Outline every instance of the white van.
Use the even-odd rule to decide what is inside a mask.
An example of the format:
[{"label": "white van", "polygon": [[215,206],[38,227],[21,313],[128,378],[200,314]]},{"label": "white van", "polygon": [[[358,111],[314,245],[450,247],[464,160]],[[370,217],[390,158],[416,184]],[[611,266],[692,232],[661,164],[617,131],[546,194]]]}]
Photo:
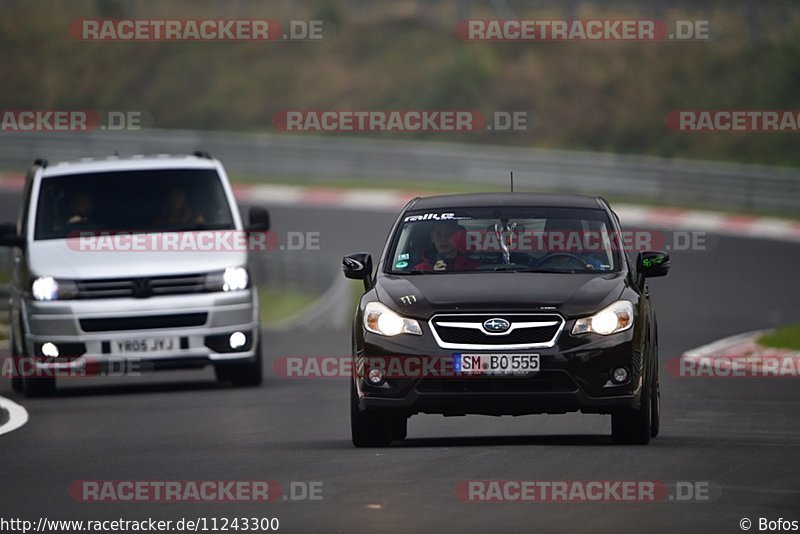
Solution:
[{"label": "white van", "polygon": [[14,358],[32,360],[38,373],[13,376],[13,388],[28,395],[44,395],[55,389],[57,373],[117,362],[136,362],[135,370],[194,368],[213,364],[218,379],[240,385],[259,385],[262,380],[261,337],[257,293],[247,270],[247,247],[215,247],[211,238],[212,247],[185,246],[211,234],[237,235],[269,230],[269,215],[263,208],[251,208],[248,228],[244,229],[229,181],[221,163],[202,151],[190,156],[134,156],[129,158],[87,159],[48,166],[45,160],[36,160],[26,177],[18,222],[0,225],[0,246],[13,247],[13,270],[10,299],[11,351]]}]

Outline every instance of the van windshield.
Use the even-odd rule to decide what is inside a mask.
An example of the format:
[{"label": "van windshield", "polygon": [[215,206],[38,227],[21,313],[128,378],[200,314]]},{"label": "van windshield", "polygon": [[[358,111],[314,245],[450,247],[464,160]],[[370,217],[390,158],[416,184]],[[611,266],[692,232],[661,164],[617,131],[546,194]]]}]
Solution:
[{"label": "van windshield", "polygon": [[235,229],[233,217],[218,173],[213,169],[158,169],[154,170],[119,171],[68,175],[44,178],[41,183],[38,200],[34,236],[34,240],[61,239],[75,236],[81,232],[170,232],[200,230],[224,230]]}]

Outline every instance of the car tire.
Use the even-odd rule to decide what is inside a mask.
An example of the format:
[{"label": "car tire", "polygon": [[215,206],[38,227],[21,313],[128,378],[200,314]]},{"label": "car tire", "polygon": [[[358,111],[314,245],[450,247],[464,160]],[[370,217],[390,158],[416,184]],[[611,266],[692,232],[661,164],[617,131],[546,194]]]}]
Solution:
[{"label": "car tire", "polygon": [[392,429],[392,439],[398,441],[406,440],[407,434],[408,417],[398,416]]},{"label": "car tire", "polygon": [[23,383],[22,378],[18,374],[18,357],[21,356],[21,351],[18,350],[13,333],[13,325],[9,340],[9,346],[11,353],[11,357],[14,363],[13,374],[11,378],[11,386],[13,391],[17,393],[23,393]]},{"label": "car tire", "polygon": [[643,385],[639,407],[635,409],[631,408],[612,414],[612,438],[615,443],[620,444],[632,444],[645,445],[649,443],[652,432],[652,417],[653,413],[652,402],[652,381],[648,378]]},{"label": "car tire", "polygon": [[261,345],[261,339],[259,339],[255,352],[255,359],[253,362],[232,364],[217,364],[215,367],[215,373],[216,377],[219,382],[230,382],[236,387],[253,387],[260,386],[263,381],[263,363]]},{"label": "car tire", "polygon": [[[392,440],[399,434],[400,427],[397,416],[381,413],[361,411],[358,405],[358,397],[354,383],[351,381],[350,405],[351,427],[351,437],[353,445],[357,447],[384,447],[389,446]],[[403,416],[403,422],[408,421]]]},{"label": "car tire", "polygon": [[660,417],[661,409],[660,386],[659,371],[657,363],[654,374],[651,405],[652,406],[651,425],[651,437],[655,437],[658,436],[660,429]]}]

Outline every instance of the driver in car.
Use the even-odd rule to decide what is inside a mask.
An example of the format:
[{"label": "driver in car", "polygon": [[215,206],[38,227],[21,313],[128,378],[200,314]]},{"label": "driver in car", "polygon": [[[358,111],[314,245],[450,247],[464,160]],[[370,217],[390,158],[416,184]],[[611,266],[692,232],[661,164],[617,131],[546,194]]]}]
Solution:
[{"label": "driver in car", "polygon": [[482,263],[470,257],[464,253],[464,247],[458,244],[465,244],[465,234],[466,230],[454,221],[448,221],[435,223],[430,234],[430,238],[436,250],[435,258],[426,258],[414,267],[417,270],[449,271],[476,270]]},{"label": "driver in car", "polygon": [[70,214],[67,218],[66,223],[68,225],[79,225],[90,222],[89,220],[93,210],[93,197],[88,191],[78,191],[71,196],[69,202],[69,208]]}]

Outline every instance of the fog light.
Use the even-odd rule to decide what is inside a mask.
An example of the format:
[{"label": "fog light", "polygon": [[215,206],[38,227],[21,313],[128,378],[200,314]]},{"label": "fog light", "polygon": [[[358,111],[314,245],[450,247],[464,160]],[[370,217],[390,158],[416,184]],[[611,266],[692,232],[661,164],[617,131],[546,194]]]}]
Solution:
[{"label": "fog light", "polygon": [[383,369],[379,368],[371,368],[368,372],[367,379],[371,385],[381,385],[385,379],[385,375]]},{"label": "fog light", "polygon": [[612,375],[612,379],[614,383],[621,384],[628,380],[628,372],[626,368],[622,367],[618,367],[613,370]]},{"label": "fog light", "polygon": [[59,356],[59,351],[55,344],[51,342],[47,342],[42,345],[41,349],[43,356],[55,358]]},{"label": "fog light", "polygon": [[243,347],[246,343],[246,335],[241,332],[235,332],[230,335],[229,341],[229,345],[231,349],[237,349]]}]

